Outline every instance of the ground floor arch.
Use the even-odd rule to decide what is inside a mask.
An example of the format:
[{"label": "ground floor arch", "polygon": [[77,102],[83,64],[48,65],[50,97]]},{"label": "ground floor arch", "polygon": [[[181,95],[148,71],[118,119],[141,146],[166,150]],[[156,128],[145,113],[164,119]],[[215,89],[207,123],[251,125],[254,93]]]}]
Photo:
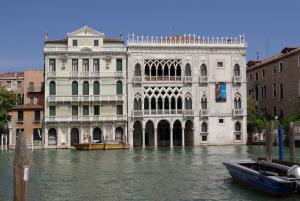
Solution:
[{"label": "ground floor arch", "polygon": [[155,144],[154,128],[154,126],[153,122],[149,120],[150,121],[146,122],[145,129],[145,146],[154,146]]},{"label": "ground floor arch", "polygon": [[73,146],[77,144],[79,144],[79,129],[77,128],[72,128],[70,134],[70,145]]},{"label": "ground floor arch", "polygon": [[49,128],[48,135],[48,145],[57,145],[57,132],[55,128],[51,128],[50,130]]},{"label": "ground floor arch", "polygon": [[181,146],[182,144],[182,125],[180,121],[178,120],[176,120],[173,125],[173,145],[176,146]]},{"label": "ground floor arch", "polygon": [[133,146],[136,147],[141,147],[143,145],[142,138],[142,123],[140,121],[136,121],[133,126]]},{"label": "ground floor arch", "polygon": [[193,146],[194,144],[193,128],[193,122],[191,120],[187,120],[185,124],[184,136],[185,140],[184,138],[185,144],[187,146]]},{"label": "ground floor arch", "polygon": [[100,128],[99,127],[95,127],[93,130],[93,142],[100,143],[103,141],[102,132]]},{"label": "ground floor arch", "polygon": [[115,140],[119,142],[123,142],[124,132],[123,128],[121,127],[117,127],[115,130]]},{"label": "ground floor arch", "polygon": [[166,120],[163,120],[159,121],[159,122],[157,126],[157,132],[158,138],[157,140],[158,146],[170,146],[170,125],[168,121]]}]

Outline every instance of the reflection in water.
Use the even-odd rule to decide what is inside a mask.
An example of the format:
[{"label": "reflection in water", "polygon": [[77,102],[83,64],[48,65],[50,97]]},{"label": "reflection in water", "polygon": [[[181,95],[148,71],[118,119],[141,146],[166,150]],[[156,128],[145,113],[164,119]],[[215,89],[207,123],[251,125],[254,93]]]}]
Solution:
[{"label": "reflection in water", "polygon": [[[229,160],[263,157],[265,150],[263,146],[206,146],[202,147],[178,147],[170,148],[122,150],[116,151],[87,151],[65,150],[40,150],[29,152],[30,158],[29,201],[57,201],[66,200],[70,201],[101,200],[270,200],[272,197],[245,187],[232,181],[222,162]],[[0,200],[12,200],[12,163],[13,151],[0,153]],[[282,200],[296,200],[295,196]],[[278,149],[274,148],[274,156],[278,154]]]}]

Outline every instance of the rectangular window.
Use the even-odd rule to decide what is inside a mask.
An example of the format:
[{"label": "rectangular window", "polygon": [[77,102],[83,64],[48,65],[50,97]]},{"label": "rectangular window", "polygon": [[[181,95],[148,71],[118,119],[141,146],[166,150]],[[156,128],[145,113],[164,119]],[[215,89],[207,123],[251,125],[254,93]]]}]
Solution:
[{"label": "rectangular window", "polygon": [[258,100],[259,94],[259,89],[257,85],[255,88],[255,100]]},{"label": "rectangular window", "polygon": [[40,110],[35,110],[35,121],[40,121]]},{"label": "rectangular window", "polygon": [[236,134],[235,137],[237,141],[241,140],[241,135],[240,134]]},{"label": "rectangular window", "polygon": [[78,116],[78,106],[77,105],[73,105],[72,108],[72,116]]},{"label": "rectangular window", "polygon": [[216,97],[214,98],[216,98],[216,102],[226,102],[226,83],[224,82],[219,82],[221,83],[216,83],[215,86],[215,93]]},{"label": "rectangular window", "polygon": [[72,71],[78,72],[78,59],[72,59]]},{"label": "rectangular window", "polygon": [[298,56],[298,67],[300,67],[300,56]]},{"label": "rectangular window", "polygon": [[49,71],[54,72],[56,71],[56,60],[54,59],[49,59]]},{"label": "rectangular window", "polygon": [[24,131],[24,129],[22,129],[18,128],[17,130],[16,128],[16,137],[18,137],[19,133],[23,133]]},{"label": "rectangular window", "polygon": [[259,79],[259,75],[257,71],[255,74],[255,80],[258,81]]},{"label": "rectangular window", "polygon": [[89,115],[89,106],[87,105],[83,105],[83,115]]},{"label": "rectangular window", "polygon": [[264,99],[266,100],[267,91],[266,90],[266,86],[264,86]]},{"label": "rectangular window", "polygon": [[262,78],[266,77],[265,76],[265,70],[262,70]]},{"label": "rectangular window", "polygon": [[273,75],[277,74],[276,73],[276,65],[273,65]]},{"label": "rectangular window", "polygon": [[6,87],[9,88],[11,88],[11,81],[7,81],[6,83]]},{"label": "rectangular window", "polygon": [[274,117],[277,116],[277,109],[275,105],[274,108]]},{"label": "rectangular window", "polygon": [[49,116],[56,116],[56,107],[54,106],[49,106]]},{"label": "rectangular window", "polygon": [[36,128],[34,129],[33,130],[33,141],[41,141],[42,139],[42,129],[40,128]]},{"label": "rectangular window", "polygon": [[23,122],[24,117],[24,113],[23,110],[18,110],[18,120],[19,122]]},{"label": "rectangular window", "polygon": [[273,98],[276,98],[277,95],[276,90],[276,83],[273,83]]},{"label": "rectangular window", "polygon": [[34,104],[34,97],[32,96],[30,96],[30,104]]},{"label": "rectangular window", "polygon": [[93,59],[93,67],[95,72],[99,72],[99,59]]},{"label": "rectangular window", "polygon": [[122,71],[122,59],[117,59],[116,62],[117,67],[117,71]]},{"label": "rectangular window", "polygon": [[72,43],[73,46],[77,46],[78,45],[78,41],[77,40],[73,40]]},{"label": "rectangular window", "polygon": [[265,99],[264,98],[264,86],[261,86],[261,100]]},{"label": "rectangular window", "polygon": [[117,105],[117,115],[123,115],[123,105]]},{"label": "rectangular window", "polygon": [[20,88],[22,87],[22,81],[17,81],[17,87]]},{"label": "rectangular window", "polygon": [[283,62],[280,62],[279,65],[279,72],[282,72],[283,70]]},{"label": "rectangular window", "polygon": [[89,59],[83,59],[83,71],[89,71]]},{"label": "rectangular window", "polygon": [[218,122],[220,123],[218,124],[223,124],[224,123],[224,119],[223,118],[219,118]]},{"label": "rectangular window", "polygon": [[29,91],[33,92],[34,90],[34,82],[29,82]]},{"label": "rectangular window", "polygon": [[207,141],[207,136],[205,135],[202,136],[202,141],[205,142]]},{"label": "rectangular window", "polygon": [[98,105],[94,105],[94,115],[100,115],[100,106]]},{"label": "rectangular window", "polygon": [[94,40],[94,46],[99,46],[99,40]]},{"label": "rectangular window", "polygon": [[217,62],[217,66],[218,68],[222,68],[223,66],[223,62]]}]

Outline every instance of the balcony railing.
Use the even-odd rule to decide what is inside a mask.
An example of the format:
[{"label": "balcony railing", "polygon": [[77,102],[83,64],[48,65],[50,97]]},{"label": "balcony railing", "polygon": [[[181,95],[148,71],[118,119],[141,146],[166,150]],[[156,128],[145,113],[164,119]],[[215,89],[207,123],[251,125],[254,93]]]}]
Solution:
[{"label": "balcony railing", "polygon": [[70,71],[70,76],[73,77],[80,77],[80,73],[77,71],[72,71],[71,73]]},{"label": "balcony railing", "polygon": [[206,76],[200,76],[199,79],[199,83],[202,84],[207,84],[208,80],[208,77]]},{"label": "balcony railing", "polygon": [[161,82],[168,81],[180,81],[182,80],[181,76],[145,76],[144,80],[148,82],[152,82],[161,81]]},{"label": "balcony railing", "polygon": [[81,72],[77,71],[71,71],[70,74],[64,75],[66,74],[61,74],[54,72],[49,72],[47,73],[47,77],[51,78],[52,77],[70,77],[68,76],[75,78],[84,77],[82,78],[99,77],[124,77],[124,71],[115,71],[109,72],[91,71],[85,71]]},{"label": "balcony railing", "polygon": [[127,115],[90,115],[84,115],[80,116],[46,116],[45,119],[46,122],[62,122],[79,121],[83,122],[98,121],[106,121],[121,120],[125,120],[127,119]]},{"label": "balcony railing", "polygon": [[199,116],[202,117],[207,117],[209,113],[210,112],[206,109],[201,109],[199,113]]},{"label": "balcony railing", "polygon": [[[146,115],[144,116],[153,115],[183,115],[183,110],[181,109],[158,109],[156,110],[133,110],[132,115],[135,117],[140,117]],[[193,116],[193,110],[184,110],[189,112],[184,114],[188,116]]]},{"label": "balcony railing", "polygon": [[115,77],[123,77],[123,72],[121,71],[117,71],[114,73]]},{"label": "balcony railing", "polygon": [[192,76],[184,76],[184,83],[187,84],[191,84],[192,82]]},{"label": "balcony railing", "polygon": [[142,82],[142,77],[140,76],[134,76],[133,79],[133,83],[136,84],[141,84]]},{"label": "balcony railing", "polygon": [[56,75],[56,71],[51,71],[47,73],[47,76],[50,77],[55,77]]},{"label": "balcony railing", "polygon": [[236,117],[241,117],[245,114],[244,113],[243,109],[233,109],[233,116]]},{"label": "balcony railing", "polygon": [[98,101],[105,102],[109,102],[124,101],[124,96],[122,95],[80,95],[76,96],[48,96],[47,101],[48,99],[48,102],[86,102]]},{"label": "balcony railing", "polygon": [[233,82],[236,83],[240,83],[242,81],[242,77],[240,76],[233,76]]},{"label": "balcony railing", "polygon": [[42,87],[28,87],[27,90],[28,93],[38,93],[42,92]]},{"label": "balcony railing", "polygon": [[186,110],[188,109],[184,110],[184,116],[193,116],[194,115],[194,111],[192,110]]}]

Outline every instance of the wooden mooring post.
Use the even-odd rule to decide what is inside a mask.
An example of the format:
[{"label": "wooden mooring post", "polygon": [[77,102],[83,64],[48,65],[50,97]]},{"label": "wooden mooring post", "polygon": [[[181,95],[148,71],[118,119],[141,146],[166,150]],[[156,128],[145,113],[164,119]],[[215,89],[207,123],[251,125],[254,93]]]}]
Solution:
[{"label": "wooden mooring post", "polygon": [[274,129],[274,124],[272,120],[270,121],[269,121],[267,126],[266,133],[265,144],[266,142],[266,161],[267,161],[271,162],[272,160],[272,151],[273,145]]},{"label": "wooden mooring post", "polygon": [[18,135],[15,149],[13,167],[14,190],[14,201],[27,201],[27,188],[28,180],[29,166],[29,162],[27,152],[27,145],[25,136],[24,132],[19,132]]},{"label": "wooden mooring post", "polygon": [[294,126],[293,122],[290,123],[289,132],[289,139],[290,155],[290,161],[294,163],[296,162],[296,152],[295,145],[294,130]]}]

